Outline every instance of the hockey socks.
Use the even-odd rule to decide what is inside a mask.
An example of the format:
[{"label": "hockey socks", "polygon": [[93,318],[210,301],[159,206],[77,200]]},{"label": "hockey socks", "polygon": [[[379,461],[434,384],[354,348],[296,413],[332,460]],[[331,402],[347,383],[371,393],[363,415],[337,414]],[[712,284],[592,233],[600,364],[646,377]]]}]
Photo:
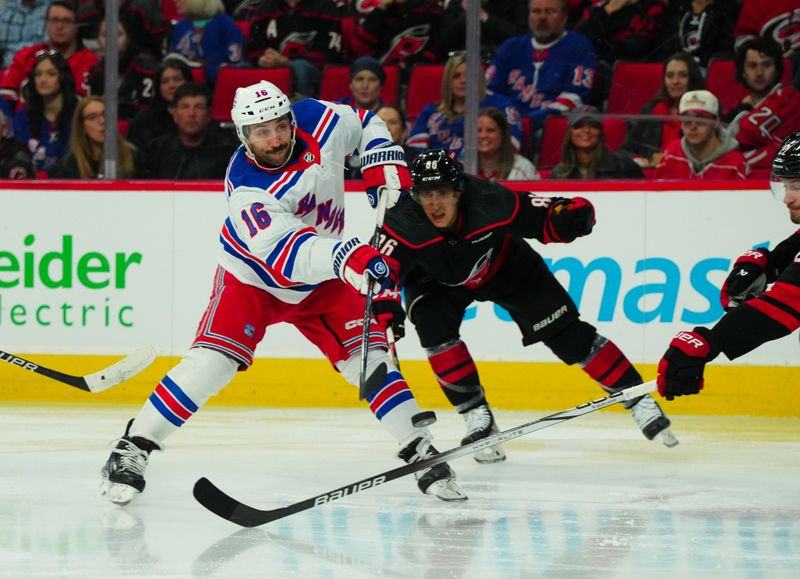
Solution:
[{"label": "hockey socks", "polygon": [[[609,393],[613,393],[642,383],[641,376],[631,363],[613,342],[596,333],[589,355],[580,364],[583,370]],[[631,408],[637,400],[623,402],[624,408]]]},{"label": "hockey socks", "polygon": [[429,362],[445,395],[458,412],[462,414],[486,402],[483,388],[480,383],[477,369],[465,343],[457,340],[433,348],[425,349]]},{"label": "hockey socks", "polygon": [[155,389],[136,417],[131,427],[130,435],[144,438],[155,442],[163,447],[162,441],[186,422],[212,396],[217,393],[232,380],[238,369],[238,362],[221,353],[205,348],[192,348],[184,357],[179,364],[169,371]]}]

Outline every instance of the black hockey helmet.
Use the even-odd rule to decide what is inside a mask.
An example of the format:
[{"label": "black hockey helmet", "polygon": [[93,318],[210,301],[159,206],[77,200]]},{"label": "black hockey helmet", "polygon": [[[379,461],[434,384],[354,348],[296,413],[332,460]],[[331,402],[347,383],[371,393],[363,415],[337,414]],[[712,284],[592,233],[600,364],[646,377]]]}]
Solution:
[{"label": "black hockey helmet", "polygon": [[772,167],[771,188],[773,195],[779,199],[782,199],[785,193],[785,188],[782,179],[800,179],[800,131],[796,131],[785,139],[775,156],[772,162]]},{"label": "black hockey helmet", "polygon": [[785,139],[773,160],[772,165],[772,174],[776,177],[790,179],[800,179],[800,131],[796,131]]},{"label": "black hockey helmet", "polygon": [[462,192],[464,188],[464,172],[462,164],[453,152],[442,149],[426,151],[418,156],[412,163],[410,170],[413,183],[413,188],[411,194],[415,201],[419,201],[416,192],[428,189],[436,189],[452,187]]}]

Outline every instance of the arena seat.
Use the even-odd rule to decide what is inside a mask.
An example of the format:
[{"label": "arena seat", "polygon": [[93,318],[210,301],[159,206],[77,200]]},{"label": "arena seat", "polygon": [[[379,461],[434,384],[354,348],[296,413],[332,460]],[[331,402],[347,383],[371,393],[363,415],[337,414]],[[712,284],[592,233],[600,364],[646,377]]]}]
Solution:
[{"label": "arena seat", "polygon": [[639,62],[617,61],[612,69],[611,85],[606,113],[611,114],[637,114],[641,107],[653,98],[661,86],[663,65],[661,62]]},{"label": "arena seat", "polygon": [[566,132],[568,119],[564,116],[553,114],[546,118],[539,148],[539,155],[537,163],[537,169],[550,169],[559,163],[562,158],[564,136]]},{"label": "arena seat", "polygon": [[422,109],[428,104],[439,101],[441,97],[441,81],[444,70],[444,65],[438,64],[420,64],[413,65],[410,75],[406,100],[406,115],[410,123],[414,122]]},{"label": "arena seat", "polygon": [[219,69],[212,99],[212,109],[211,114],[214,119],[221,122],[231,122],[231,108],[234,96],[237,88],[254,84],[262,80],[266,80],[274,84],[288,95],[290,93],[291,79],[291,71],[289,67],[271,69],[259,68],[239,68],[226,66]]},{"label": "arena seat", "polygon": [[249,40],[249,36],[251,27],[253,22],[252,20],[246,20],[242,21],[234,21],[235,25],[239,28],[243,35],[245,47],[246,47]]}]

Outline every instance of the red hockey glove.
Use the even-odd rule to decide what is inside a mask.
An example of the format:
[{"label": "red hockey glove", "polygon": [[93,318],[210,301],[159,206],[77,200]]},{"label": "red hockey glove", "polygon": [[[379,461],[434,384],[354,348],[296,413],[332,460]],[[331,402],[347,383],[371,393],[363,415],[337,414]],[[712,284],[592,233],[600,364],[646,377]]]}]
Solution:
[{"label": "red hockey glove", "polygon": [[398,144],[386,147],[371,150],[361,156],[361,163],[362,179],[366,190],[369,203],[374,209],[378,206],[379,195],[388,195],[386,208],[389,209],[406,197],[412,185],[410,174],[405,162],[405,156],[402,148]]},{"label": "red hockey glove", "polygon": [[[394,286],[397,275],[378,251],[371,247],[362,243],[356,237],[336,245],[333,252],[333,270],[335,275],[356,291],[364,295],[371,291],[376,294],[389,287]],[[367,278],[372,280],[371,284],[367,282]]]},{"label": "red hockey glove", "polygon": [[720,299],[722,306],[727,310],[737,306],[747,300],[759,296],[766,288],[767,282],[767,272],[770,256],[769,250],[765,248],[760,248],[747,251],[736,260],[732,269],[721,288]]},{"label": "red hockey glove", "polygon": [[698,394],[705,384],[703,376],[706,363],[714,359],[719,353],[713,334],[709,329],[702,327],[697,327],[691,332],[679,332],[672,340],[658,366],[657,384],[659,393],[668,400],[673,400],[675,396]]},{"label": "red hockey glove", "polygon": [[565,198],[553,198],[548,209],[544,224],[543,243],[566,243],[574,241],[576,238],[587,235],[591,232],[596,221],[594,207],[590,201],[582,197],[575,197],[571,199]]},{"label": "red hockey glove", "polygon": [[395,340],[401,339],[405,334],[405,324],[406,315],[402,305],[400,289],[387,289],[374,296],[372,306],[372,310],[378,322],[382,327],[391,329]]}]

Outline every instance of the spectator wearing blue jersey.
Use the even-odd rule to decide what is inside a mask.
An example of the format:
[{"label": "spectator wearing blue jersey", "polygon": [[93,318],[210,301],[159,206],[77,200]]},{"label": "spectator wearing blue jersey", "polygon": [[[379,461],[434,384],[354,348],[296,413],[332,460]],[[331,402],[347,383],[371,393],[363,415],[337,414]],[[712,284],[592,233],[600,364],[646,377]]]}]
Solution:
[{"label": "spectator wearing blue jersey", "polygon": [[565,30],[567,19],[567,0],[531,0],[528,20],[530,33],[511,38],[501,45],[486,72],[488,88],[493,93],[506,96],[513,101],[522,115],[531,117],[534,139],[537,142],[547,116],[551,114],[566,114],[589,101],[595,76],[596,58],[591,42],[585,37],[575,32]]},{"label": "spectator wearing blue jersey", "polygon": [[207,82],[212,85],[215,81],[219,67],[226,64],[237,65],[243,60],[244,40],[241,30],[237,27],[232,18],[225,13],[221,0],[176,0],[176,10],[184,18],[177,22],[171,36],[170,52],[179,54],[191,61],[202,64],[205,68]]},{"label": "spectator wearing blue jersey", "polygon": [[[442,77],[441,100],[423,107],[411,131],[407,143],[411,147],[419,151],[430,149],[448,149],[460,157],[463,151],[465,101],[467,89],[467,77],[466,56],[464,52],[457,52],[447,60]],[[480,108],[495,107],[503,111],[511,128],[512,140],[515,149],[519,150],[522,137],[522,126],[520,116],[512,100],[502,95],[488,94],[482,79],[478,90],[481,97]]]},{"label": "spectator wearing blue jersey", "polygon": [[70,125],[77,103],[74,81],[70,67],[67,61],[59,52],[52,50],[44,52],[37,57],[23,89],[26,105],[17,112],[14,118],[14,134],[16,139],[27,145],[33,159],[37,171],[47,171],[53,168],[59,160],[69,152]]}]

